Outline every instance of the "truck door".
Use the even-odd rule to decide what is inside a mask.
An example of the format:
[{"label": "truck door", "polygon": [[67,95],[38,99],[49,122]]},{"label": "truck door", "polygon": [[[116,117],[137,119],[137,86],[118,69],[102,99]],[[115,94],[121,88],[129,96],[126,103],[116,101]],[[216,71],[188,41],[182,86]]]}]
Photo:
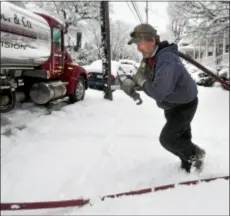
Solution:
[{"label": "truck door", "polygon": [[53,73],[58,75],[59,74],[63,72],[64,68],[64,53],[63,38],[62,33],[63,33],[61,29],[57,27],[53,27]]}]

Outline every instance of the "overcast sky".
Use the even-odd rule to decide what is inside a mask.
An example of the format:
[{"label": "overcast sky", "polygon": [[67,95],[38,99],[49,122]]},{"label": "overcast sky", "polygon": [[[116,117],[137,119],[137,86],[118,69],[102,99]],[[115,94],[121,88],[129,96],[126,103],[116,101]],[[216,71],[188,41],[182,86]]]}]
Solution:
[{"label": "overcast sky", "polygon": [[[160,34],[165,33],[166,33],[166,25],[168,24],[168,20],[167,7],[168,3],[166,2],[148,2],[149,6],[149,23],[155,27],[158,31]],[[134,10],[131,3],[132,2],[111,2],[109,3],[113,5],[113,8],[114,14],[110,16],[114,19],[122,20],[135,26],[135,25],[139,24],[139,22],[137,18],[135,18],[133,14],[129,8],[129,5],[131,8],[133,12]],[[136,2],[137,5],[141,15],[145,23],[146,19],[145,10],[146,2]]]}]

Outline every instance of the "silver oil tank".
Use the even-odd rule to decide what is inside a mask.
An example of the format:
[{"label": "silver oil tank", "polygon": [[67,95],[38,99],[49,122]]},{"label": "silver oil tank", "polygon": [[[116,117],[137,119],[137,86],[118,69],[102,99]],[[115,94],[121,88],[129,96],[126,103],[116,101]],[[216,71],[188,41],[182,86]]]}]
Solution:
[{"label": "silver oil tank", "polygon": [[50,27],[46,20],[38,15],[30,11],[13,4],[9,2],[1,2],[1,25],[0,32],[1,54],[1,67],[3,68],[9,66],[16,66],[20,67],[24,66],[35,66],[43,64],[49,57],[51,52],[51,34]]},{"label": "silver oil tank", "polygon": [[67,91],[66,87],[66,83],[65,83],[61,81],[54,81],[52,82],[45,82],[37,83],[33,84],[33,85],[30,91],[30,97],[31,99],[34,103],[42,105],[47,103],[53,100],[58,99],[65,96]]}]

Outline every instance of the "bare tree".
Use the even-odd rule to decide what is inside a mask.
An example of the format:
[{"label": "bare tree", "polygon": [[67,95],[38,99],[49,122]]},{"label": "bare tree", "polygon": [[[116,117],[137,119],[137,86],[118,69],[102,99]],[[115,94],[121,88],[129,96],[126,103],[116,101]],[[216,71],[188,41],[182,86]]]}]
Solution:
[{"label": "bare tree", "polygon": [[[136,60],[139,59],[137,52],[133,52],[134,48],[130,49],[131,46],[128,46],[127,43],[129,39],[129,34],[131,27],[128,25],[121,21],[116,21],[110,20],[110,31],[111,51],[111,59],[114,60],[118,60],[122,58],[128,58]],[[87,22],[87,29],[85,33],[86,34],[88,35],[89,40],[94,47],[95,47],[97,51],[96,55],[100,58],[101,56],[101,38],[100,25],[99,21],[95,20],[92,20]]]},{"label": "bare tree", "polygon": [[183,33],[187,35],[193,35],[194,39],[202,38],[207,37],[207,38],[214,37],[219,38],[224,31],[229,31],[230,25],[230,21],[229,9],[230,5],[226,2],[222,1],[214,2],[202,2],[197,1],[193,2],[170,2],[168,9],[169,14],[172,21],[172,30],[174,33],[176,38],[179,39]]},{"label": "bare tree", "polygon": [[[58,17],[63,20],[66,24],[66,27],[73,26],[77,27],[80,21],[87,20],[99,19],[99,2],[92,1],[74,1],[70,2],[66,1],[51,1],[45,2],[41,1],[37,1],[32,3],[36,5],[36,6],[45,10],[49,12],[53,15]],[[29,2],[28,0],[27,4],[31,4],[30,0]]]}]

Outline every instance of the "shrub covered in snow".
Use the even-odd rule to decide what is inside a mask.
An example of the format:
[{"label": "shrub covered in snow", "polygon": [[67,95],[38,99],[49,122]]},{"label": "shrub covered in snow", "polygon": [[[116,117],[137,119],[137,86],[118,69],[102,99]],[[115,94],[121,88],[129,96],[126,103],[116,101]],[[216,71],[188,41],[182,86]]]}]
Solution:
[{"label": "shrub covered in snow", "polygon": [[[217,81],[209,75],[200,70],[191,64],[185,61],[182,61],[184,65],[189,72],[191,76],[198,86],[211,87],[213,87],[218,86],[217,83]],[[208,65],[204,65],[206,68],[213,72],[221,78],[228,83],[229,83],[229,67],[226,66],[228,65],[218,65],[217,67],[213,67]],[[227,90],[223,85],[218,85],[220,86],[225,89]]]},{"label": "shrub covered in snow", "polygon": [[215,80],[210,76],[202,72],[203,73],[199,73],[198,76],[199,78],[196,82],[197,85],[207,87],[212,87],[215,82]]},{"label": "shrub covered in snow", "polygon": [[230,79],[230,72],[229,67],[224,67],[222,68],[218,71],[218,73],[219,77],[224,78],[228,80]]}]

